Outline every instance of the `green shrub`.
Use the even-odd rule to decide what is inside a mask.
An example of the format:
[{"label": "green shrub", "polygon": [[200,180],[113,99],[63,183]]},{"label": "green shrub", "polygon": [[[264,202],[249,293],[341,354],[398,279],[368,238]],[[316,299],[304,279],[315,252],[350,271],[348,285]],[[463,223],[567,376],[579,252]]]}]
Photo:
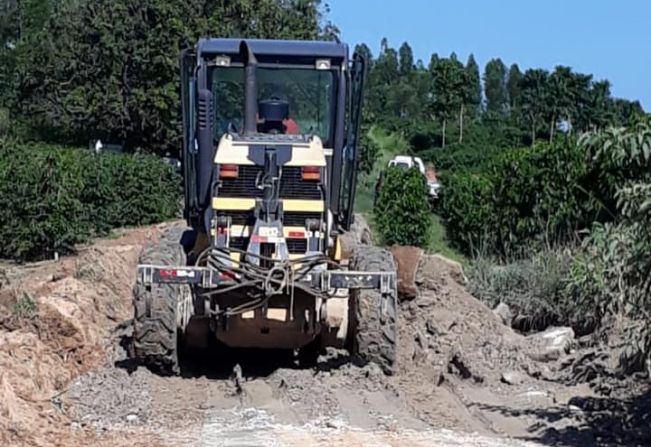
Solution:
[{"label": "green shrub", "polygon": [[389,168],[385,174],[374,210],[374,217],[376,225],[384,243],[390,245],[409,245],[425,247],[428,241],[429,208],[426,183],[423,175],[416,169]]},{"label": "green shrub", "polygon": [[437,209],[445,224],[448,237],[453,244],[467,254],[471,253],[479,249],[482,244],[494,245],[495,236],[491,231],[494,215],[491,201],[492,197],[493,185],[489,177],[485,175],[465,172],[458,172],[441,175],[441,182],[444,186],[441,191]]},{"label": "green shrub", "polygon": [[479,172],[456,172],[442,176],[444,188],[439,210],[448,228],[448,233],[461,249],[468,252],[481,247],[484,252],[505,258],[525,252],[534,246],[538,248],[573,240],[577,231],[587,228],[596,220],[607,221],[613,214],[604,211],[603,201],[599,199],[598,182],[594,182],[591,168],[586,161],[586,149],[570,140],[551,145],[539,145],[529,148],[504,150],[485,163]]},{"label": "green shrub", "polygon": [[148,224],[173,217],[178,209],[178,180],[170,166],[154,156],[106,154],[95,154],[89,151],[31,144],[22,144],[5,140],[0,142],[0,258],[27,260],[51,257],[55,251],[61,254],[71,252],[76,244],[86,241],[89,237],[104,234],[112,228],[128,225]]},{"label": "green shrub", "polygon": [[628,343],[621,360],[627,370],[641,370],[646,360],[651,357],[651,241],[651,129],[651,120],[646,120],[629,129],[612,129],[603,133],[586,136],[584,140],[596,161],[610,170],[610,178],[618,180],[606,185],[616,190],[614,201],[617,207],[617,220],[611,223],[595,224],[589,235],[583,242],[581,251],[574,261],[566,292],[576,301],[592,307],[600,319],[622,316],[633,322],[625,332]]}]

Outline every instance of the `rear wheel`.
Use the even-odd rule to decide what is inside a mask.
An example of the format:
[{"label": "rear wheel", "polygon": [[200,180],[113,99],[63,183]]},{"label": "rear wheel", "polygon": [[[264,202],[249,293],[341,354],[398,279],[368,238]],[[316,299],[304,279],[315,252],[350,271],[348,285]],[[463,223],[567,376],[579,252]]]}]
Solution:
[{"label": "rear wheel", "polygon": [[[351,291],[350,316],[352,327],[352,356],[363,363],[373,362],[379,365],[386,375],[393,374],[396,357],[397,335],[397,290],[394,282],[389,293],[384,295],[379,290],[371,289],[359,289]],[[391,253],[378,247],[366,246],[359,246],[351,259],[350,266],[351,270],[369,272],[396,272],[396,267]]]},{"label": "rear wheel", "polygon": [[[154,372],[165,375],[179,374],[178,352],[179,348],[179,304],[189,292],[188,285],[168,284],[157,284],[147,285],[137,284],[134,289],[133,345],[135,358]],[[186,265],[186,254],[180,242],[183,230],[175,228],[166,231],[157,243],[145,247],[139,260],[139,264],[166,265],[173,266]]]}]

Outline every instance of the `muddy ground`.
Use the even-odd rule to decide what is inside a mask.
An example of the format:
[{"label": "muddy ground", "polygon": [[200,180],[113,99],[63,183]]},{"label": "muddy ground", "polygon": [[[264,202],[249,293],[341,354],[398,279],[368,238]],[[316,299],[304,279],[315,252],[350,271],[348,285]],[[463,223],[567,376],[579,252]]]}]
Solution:
[{"label": "muddy ground", "polygon": [[354,366],[345,351],[329,350],[312,367],[299,366],[291,354],[282,352],[208,351],[184,362],[182,377],[159,377],[129,360],[131,289],[139,251],[147,241],[158,237],[164,226],[124,231],[112,238],[82,248],[77,256],[26,266],[5,265],[0,275],[0,446],[98,445],[115,446],[402,446],[651,445],[651,401],[646,377],[623,378],[617,373],[617,336],[601,340],[572,338],[566,331],[555,331],[557,346],[540,335],[525,337],[505,326],[499,316],[468,294],[463,287],[463,275],[453,264],[432,255],[420,259],[415,296],[400,303],[398,372],[387,378],[375,365]]}]

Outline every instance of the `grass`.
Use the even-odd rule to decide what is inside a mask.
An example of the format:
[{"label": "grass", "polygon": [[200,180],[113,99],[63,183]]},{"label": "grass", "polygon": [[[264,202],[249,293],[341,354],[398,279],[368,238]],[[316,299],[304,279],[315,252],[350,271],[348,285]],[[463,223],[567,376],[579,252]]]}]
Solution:
[{"label": "grass", "polygon": [[13,306],[12,310],[14,315],[19,318],[25,318],[29,319],[34,317],[37,312],[37,305],[33,298],[29,294],[23,293],[16,301]]},{"label": "grass", "polygon": [[400,134],[389,133],[378,127],[372,127],[369,131],[368,137],[379,147],[379,154],[371,173],[367,175],[363,175],[359,176],[356,190],[355,212],[367,215],[372,213],[375,185],[380,172],[385,169],[390,159],[399,154],[409,154],[410,150],[407,142]]},{"label": "grass", "polygon": [[434,254],[439,254],[445,257],[463,264],[468,260],[459,252],[449,245],[446,234],[446,230],[439,216],[433,213],[430,220],[428,244],[426,248],[426,252]]},{"label": "grass", "polygon": [[[369,137],[380,148],[380,152],[372,172],[368,175],[359,176],[357,185],[355,203],[355,212],[363,214],[370,227],[375,240],[379,241],[377,232],[374,227],[373,206],[375,183],[380,173],[387,165],[389,160],[398,154],[412,154],[407,142],[401,135],[388,133],[382,129],[373,126],[369,132]],[[445,228],[438,215],[432,214],[429,229],[429,242],[425,249],[427,253],[438,254],[461,263],[466,263],[465,257],[449,245],[446,235]]]}]

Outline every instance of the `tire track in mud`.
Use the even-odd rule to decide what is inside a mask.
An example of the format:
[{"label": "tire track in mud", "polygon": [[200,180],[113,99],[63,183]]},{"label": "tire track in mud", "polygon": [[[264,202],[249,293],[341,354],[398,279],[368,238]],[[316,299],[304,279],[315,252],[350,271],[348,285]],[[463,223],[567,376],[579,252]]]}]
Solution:
[{"label": "tire track in mud", "polygon": [[[465,446],[488,447],[535,446],[529,443],[457,433],[449,430],[435,430],[411,416],[391,392],[359,390],[352,387],[337,388],[332,390],[334,411],[320,415],[309,415],[308,402],[293,402],[277,390],[273,378],[267,379],[257,379],[244,383],[242,394],[225,397],[220,393],[207,397],[205,405],[210,408],[205,414],[200,431],[200,439],[197,445],[203,447],[256,447],[341,446],[396,447]],[[310,371],[292,371],[291,377],[304,376],[305,381],[314,385],[314,374]],[[326,377],[324,387],[330,386]],[[317,408],[323,403],[313,402]]]}]

